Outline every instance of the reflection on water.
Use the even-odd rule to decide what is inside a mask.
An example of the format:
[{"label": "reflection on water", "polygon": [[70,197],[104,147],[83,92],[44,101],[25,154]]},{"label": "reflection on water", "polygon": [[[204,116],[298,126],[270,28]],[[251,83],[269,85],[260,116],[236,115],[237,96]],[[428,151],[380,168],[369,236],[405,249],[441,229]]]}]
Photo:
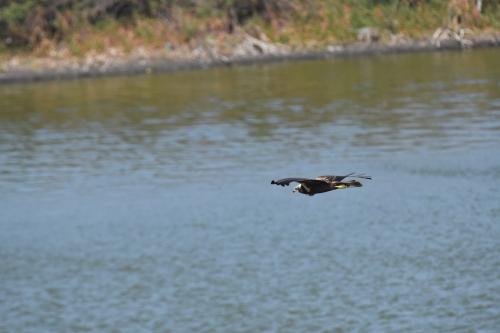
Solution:
[{"label": "reflection on water", "polygon": [[[376,331],[393,332],[494,332],[500,325],[500,224],[500,191],[500,54],[498,49],[459,53],[419,54],[240,67],[138,77],[0,86],[0,328],[0,332],[68,331],[247,332],[265,331],[328,332]],[[362,188],[307,198],[268,184],[272,178],[363,171],[375,177]]]}]

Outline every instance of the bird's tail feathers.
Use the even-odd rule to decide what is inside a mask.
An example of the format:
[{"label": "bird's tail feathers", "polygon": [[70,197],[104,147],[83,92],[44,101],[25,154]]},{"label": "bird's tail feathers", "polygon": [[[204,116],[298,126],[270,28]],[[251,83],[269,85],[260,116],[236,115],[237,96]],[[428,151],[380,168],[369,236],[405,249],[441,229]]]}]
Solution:
[{"label": "bird's tail feathers", "polygon": [[345,189],[353,187],[362,187],[362,184],[359,182],[355,180],[352,180],[348,182],[340,182],[334,185],[335,187],[335,189]]}]

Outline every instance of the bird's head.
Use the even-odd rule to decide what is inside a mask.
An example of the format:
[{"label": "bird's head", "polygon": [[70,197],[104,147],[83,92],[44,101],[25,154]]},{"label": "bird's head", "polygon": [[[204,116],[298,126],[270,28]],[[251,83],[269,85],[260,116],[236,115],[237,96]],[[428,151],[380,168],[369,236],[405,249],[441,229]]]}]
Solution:
[{"label": "bird's head", "polygon": [[300,184],[298,185],[294,188],[292,192],[306,193],[306,192],[303,186],[301,185],[303,184]]}]

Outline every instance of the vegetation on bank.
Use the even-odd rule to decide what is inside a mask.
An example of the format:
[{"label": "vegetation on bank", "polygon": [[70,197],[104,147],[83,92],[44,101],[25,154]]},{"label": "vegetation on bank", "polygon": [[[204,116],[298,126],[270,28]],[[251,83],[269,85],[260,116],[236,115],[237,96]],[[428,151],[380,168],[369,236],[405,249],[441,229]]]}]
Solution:
[{"label": "vegetation on bank", "polygon": [[65,49],[68,55],[81,56],[90,51],[101,52],[112,47],[128,53],[140,46],[151,49],[175,48],[188,45],[193,48],[203,40],[221,41],[235,33],[244,32],[257,38],[286,45],[293,49],[320,48],[330,44],[355,41],[357,37],[357,30],[363,27],[373,27],[378,29],[382,40],[398,35],[416,39],[433,32],[437,27],[466,28],[477,31],[490,30],[500,32],[500,4],[498,0],[281,0],[55,0],[0,0],[0,51],[11,53],[22,51],[44,56],[57,49]]}]

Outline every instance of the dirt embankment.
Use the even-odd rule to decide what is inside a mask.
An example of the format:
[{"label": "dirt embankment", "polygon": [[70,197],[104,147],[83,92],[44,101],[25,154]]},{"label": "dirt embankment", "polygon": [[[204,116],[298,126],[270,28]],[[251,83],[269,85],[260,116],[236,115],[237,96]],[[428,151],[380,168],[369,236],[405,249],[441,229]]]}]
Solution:
[{"label": "dirt embankment", "polygon": [[204,1],[118,0],[80,2],[75,0],[47,1],[18,0],[0,2],[0,83],[72,78],[109,75],[148,73],[239,64],[297,59],[340,57],[372,54],[494,47],[500,45],[500,6],[495,0],[394,0],[380,1],[322,0],[233,0],[229,1],[211,0]]}]

